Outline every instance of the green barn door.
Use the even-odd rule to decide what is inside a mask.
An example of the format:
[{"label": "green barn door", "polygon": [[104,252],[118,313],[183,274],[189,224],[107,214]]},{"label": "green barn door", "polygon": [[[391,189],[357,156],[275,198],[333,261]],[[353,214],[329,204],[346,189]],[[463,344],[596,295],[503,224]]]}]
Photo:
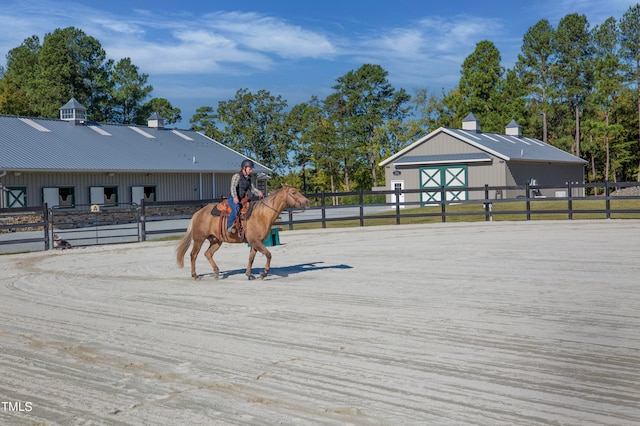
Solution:
[{"label": "green barn door", "polygon": [[421,204],[436,204],[441,202],[441,194],[440,190],[441,186],[446,187],[445,196],[445,201],[462,201],[467,199],[467,170],[467,166],[444,166],[424,167],[420,169],[420,188],[425,190],[421,195]]},{"label": "green barn door", "polygon": [[6,194],[6,203],[7,207],[27,207],[26,188],[24,187],[8,187]]}]

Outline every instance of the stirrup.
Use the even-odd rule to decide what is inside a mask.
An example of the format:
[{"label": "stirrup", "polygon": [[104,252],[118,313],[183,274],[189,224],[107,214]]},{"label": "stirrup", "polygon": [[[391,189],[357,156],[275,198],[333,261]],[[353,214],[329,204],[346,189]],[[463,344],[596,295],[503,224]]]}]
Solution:
[{"label": "stirrup", "polygon": [[235,233],[236,231],[234,227],[232,227],[234,226],[230,227],[227,229],[227,233]]}]

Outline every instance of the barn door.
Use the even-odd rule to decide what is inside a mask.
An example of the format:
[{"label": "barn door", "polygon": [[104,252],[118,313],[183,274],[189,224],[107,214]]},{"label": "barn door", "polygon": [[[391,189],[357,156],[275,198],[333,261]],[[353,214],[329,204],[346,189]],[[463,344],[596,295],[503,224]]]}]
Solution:
[{"label": "barn door", "polygon": [[26,192],[26,187],[11,187],[7,188],[6,195],[6,207],[27,207]]},{"label": "barn door", "polygon": [[443,185],[446,188],[445,193],[445,201],[453,202],[467,200],[467,194],[466,190],[467,186],[467,166],[448,166],[426,167],[420,169],[420,188],[426,190],[421,193],[421,202],[424,204],[436,204],[441,202],[441,194],[440,189]]},{"label": "barn door", "polygon": [[59,188],[43,188],[43,202],[47,204],[49,209],[50,208],[57,206],[60,204]]},{"label": "barn door", "polygon": [[90,204],[95,205],[100,205],[105,204],[104,187],[90,187]]},{"label": "barn door", "polygon": [[141,200],[145,198],[145,195],[144,186],[135,186],[131,187],[131,189],[132,194],[131,199],[132,203],[136,203],[137,204],[141,203]]},{"label": "barn door", "polygon": [[[393,204],[392,208],[395,208],[395,203],[399,203],[401,208],[404,208],[405,194],[401,192],[404,188],[404,180],[392,180],[390,184],[391,184],[391,189],[395,192],[391,194],[391,203]],[[397,200],[396,198],[396,191],[399,189],[400,193]]]}]

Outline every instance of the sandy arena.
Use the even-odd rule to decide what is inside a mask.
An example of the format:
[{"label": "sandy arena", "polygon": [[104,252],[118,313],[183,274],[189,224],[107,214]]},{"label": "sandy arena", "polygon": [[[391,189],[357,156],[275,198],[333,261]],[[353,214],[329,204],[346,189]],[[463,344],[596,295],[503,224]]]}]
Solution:
[{"label": "sandy arena", "polygon": [[[247,245],[224,245],[215,255],[224,277],[214,281],[208,261],[200,254],[198,268],[202,281],[191,280],[187,256],[184,269],[177,269],[174,251],[177,241],[123,244],[0,256],[0,402],[0,424],[23,425],[426,425],[640,425],[640,221],[554,221],[413,225],[281,232],[281,245],[273,248],[272,273],[264,280],[246,280]],[[266,259],[258,254],[253,273],[259,273]]]}]

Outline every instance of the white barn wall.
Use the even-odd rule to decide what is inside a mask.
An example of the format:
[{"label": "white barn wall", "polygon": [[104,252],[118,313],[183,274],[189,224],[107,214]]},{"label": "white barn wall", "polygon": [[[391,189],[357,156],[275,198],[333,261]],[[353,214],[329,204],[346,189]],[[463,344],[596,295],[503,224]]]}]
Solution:
[{"label": "white barn wall", "polygon": [[[24,172],[17,176],[10,172],[2,178],[2,187],[26,187],[27,206],[42,206],[43,198],[43,188],[50,187],[74,187],[76,205],[90,204],[90,187],[118,187],[118,203],[141,202],[131,199],[131,188],[135,186],[154,186],[156,190],[156,201],[184,201],[215,198],[228,195],[232,173],[216,173],[214,182],[213,173],[202,173],[202,179],[199,173],[116,173],[112,176],[105,172],[95,173],[67,173],[51,172],[47,173],[31,172]],[[215,192],[212,188],[215,182]],[[2,196],[4,201],[4,192]]]}]

